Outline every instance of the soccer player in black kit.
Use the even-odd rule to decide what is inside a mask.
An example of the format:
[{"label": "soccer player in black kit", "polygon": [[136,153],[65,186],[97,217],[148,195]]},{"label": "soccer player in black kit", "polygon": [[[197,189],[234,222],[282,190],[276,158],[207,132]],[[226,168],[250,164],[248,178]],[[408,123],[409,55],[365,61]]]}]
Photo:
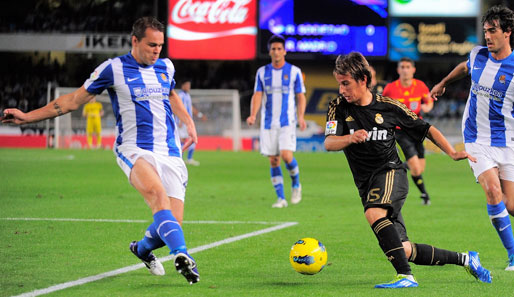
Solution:
[{"label": "soccer player in black kit", "polygon": [[417,287],[418,284],[412,274],[409,261],[419,265],[438,265],[453,264],[462,266],[479,281],[491,283],[490,271],[481,266],[477,252],[460,253],[437,248],[430,245],[411,242],[408,238],[404,221],[400,212],[408,193],[408,182],[406,170],[403,166],[397,152],[394,135],[396,126],[398,126],[415,140],[422,142],[426,136],[454,160],[468,159],[474,162],[475,158],[464,151],[457,152],[438,129],[425,122],[400,102],[377,94],[370,91],[371,75],[367,61],[359,52],[353,52],[347,55],[337,57],[333,73],[339,85],[339,96],[330,102],[327,117],[325,148],[329,151],[344,151],[360,195],[366,217],[385,255],[395,268],[397,275],[391,282],[377,285],[374,288],[396,288]]}]

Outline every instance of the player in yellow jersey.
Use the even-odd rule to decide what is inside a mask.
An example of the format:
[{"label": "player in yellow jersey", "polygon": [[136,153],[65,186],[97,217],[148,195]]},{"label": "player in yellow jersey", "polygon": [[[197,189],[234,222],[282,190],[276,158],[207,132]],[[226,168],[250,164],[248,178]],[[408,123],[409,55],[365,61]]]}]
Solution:
[{"label": "player in yellow jersey", "polygon": [[99,148],[101,147],[102,138],[101,135],[101,118],[104,114],[103,105],[99,102],[97,102],[94,98],[84,106],[83,111],[83,117],[87,118],[86,130],[88,147],[92,149],[93,143],[93,133],[96,134],[96,147]]}]

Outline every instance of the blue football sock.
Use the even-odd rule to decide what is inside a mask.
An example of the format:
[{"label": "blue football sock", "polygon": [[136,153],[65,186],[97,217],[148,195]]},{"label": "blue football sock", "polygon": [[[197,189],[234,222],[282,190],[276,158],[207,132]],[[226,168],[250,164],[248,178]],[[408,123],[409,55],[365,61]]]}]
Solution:
[{"label": "blue football sock", "polygon": [[155,222],[152,222],[145,232],[145,235],[142,240],[139,241],[137,245],[138,249],[137,251],[139,256],[146,257],[151,251],[159,248],[164,246],[165,244],[157,233],[155,225]]},{"label": "blue football sock", "polygon": [[498,205],[492,205],[488,204],[487,208],[490,219],[498,234],[504,246],[507,250],[509,256],[514,254],[514,237],[512,232],[512,228],[510,219],[503,200]]},{"label": "blue football sock", "polygon": [[295,158],[290,162],[292,163],[286,163],[286,167],[289,172],[290,176],[292,180],[292,186],[293,188],[297,188],[300,186],[299,175],[299,169],[298,164]]},{"label": "blue football sock", "polygon": [[187,159],[190,160],[194,157],[193,156],[195,149],[196,144],[193,143],[188,149],[188,154]]},{"label": "blue football sock", "polygon": [[181,227],[172,214],[170,210],[165,209],[157,212],[153,215],[156,228],[156,232],[162,240],[168,247],[171,251],[170,254],[175,254],[178,252],[186,252],[186,247],[183,232]]},{"label": "blue football sock", "polygon": [[275,189],[277,197],[280,199],[285,199],[283,183],[283,179],[281,167],[279,166],[277,167],[271,167],[271,181]]}]

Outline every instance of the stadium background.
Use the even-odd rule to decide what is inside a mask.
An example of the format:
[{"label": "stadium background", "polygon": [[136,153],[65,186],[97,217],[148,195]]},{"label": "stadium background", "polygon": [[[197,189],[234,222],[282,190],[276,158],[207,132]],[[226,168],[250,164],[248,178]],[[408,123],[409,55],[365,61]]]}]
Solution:
[{"label": "stadium background", "polygon": [[[203,2],[170,0],[136,1],[95,0],[87,1],[55,0],[20,0],[14,5],[9,1],[0,2],[0,61],[2,66],[0,72],[0,110],[11,107],[16,107],[28,112],[47,103],[47,86],[50,81],[53,87],[79,87],[96,66],[106,59],[130,51],[128,33],[134,20],[145,15],[153,15],[166,24],[170,24],[173,5]],[[421,28],[423,24],[431,24],[428,36],[440,41],[446,38],[463,45],[455,51],[443,51],[439,48],[413,54],[417,69],[415,77],[424,81],[430,88],[466,57],[469,47],[483,42],[479,16],[489,7],[496,4],[503,4],[512,8],[512,1],[476,0],[462,0],[455,3],[471,3],[478,8],[474,15],[459,14],[458,10],[450,12],[455,16],[439,15],[394,14],[390,11],[394,2],[412,2],[394,0],[356,1],[342,1],[324,0],[318,2],[309,9],[309,2],[296,1],[294,13],[283,17],[285,23],[290,22],[312,24],[345,24],[363,26],[369,23],[375,24],[376,34],[383,33],[387,40],[374,40],[377,52],[365,54],[376,70],[380,86],[397,78],[395,61],[410,50],[405,41],[397,38],[411,38],[407,34],[413,34],[419,44],[422,36]],[[207,52],[185,56],[178,49],[189,50],[183,41],[167,39],[161,57],[171,56],[177,70],[176,79],[191,78],[193,89],[235,89],[239,90],[242,126],[243,130],[248,128],[244,121],[248,115],[256,68],[270,61],[266,50],[266,40],[272,34],[267,17],[274,3],[284,3],[282,9],[295,1],[252,0],[245,2],[256,9],[248,16],[256,27],[255,40],[229,43],[228,38],[214,38],[222,41],[214,46],[193,46],[192,48],[207,48]],[[305,118],[318,124],[309,137],[316,143],[321,141],[318,135],[324,123],[324,118],[328,101],[337,94],[337,86],[331,75],[333,62],[337,54],[355,50],[362,51],[363,46],[357,42],[363,36],[350,36],[354,39],[336,40],[340,47],[335,51],[322,53],[315,50],[288,52],[287,60],[299,66],[304,71],[308,102]],[[460,117],[467,97],[469,81],[462,80],[453,85],[425,119],[439,126],[456,145],[460,138]],[[0,125],[0,134],[10,138],[0,137],[0,147],[26,146],[31,143],[24,135],[42,135],[34,146],[47,145],[43,138],[46,132],[44,122],[24,126],[14,132]],[[48,49],[48,40],[53,40],[57,37],[66,44],[80,42],[76,46]],[[382,5],[386,13],[381,15],[378,10],[364,9],[356,4]],[[204,31],[211,29],[194,24],[180,29]],[[299,150],[323,150],[321,145],[300,146]],[[296,35],[287,36],[287,31],[281,32],[288,37],[300,39],[298,26]],[[380,25],[384,26],[386,32],[378,32]],[[318,36],[320,41],[331,37]],[[236,56],[238,51],[244,54],[240,57]],[[405,30],[406,25],[414,31]],[[19,139],[12,143],[13,136]],[[238,49],[249,45],[249,49]]]}]

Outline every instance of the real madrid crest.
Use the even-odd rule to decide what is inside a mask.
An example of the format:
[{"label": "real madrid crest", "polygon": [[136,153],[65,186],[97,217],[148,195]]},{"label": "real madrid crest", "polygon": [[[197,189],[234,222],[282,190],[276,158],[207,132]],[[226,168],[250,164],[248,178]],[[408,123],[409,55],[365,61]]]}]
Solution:
[{"label": "real madrid crest", "polygon": [[378,112],[375,116],[375,121],[377,124],[381,124],[385,121],[384,120],[381,114],[379,113]]}]

